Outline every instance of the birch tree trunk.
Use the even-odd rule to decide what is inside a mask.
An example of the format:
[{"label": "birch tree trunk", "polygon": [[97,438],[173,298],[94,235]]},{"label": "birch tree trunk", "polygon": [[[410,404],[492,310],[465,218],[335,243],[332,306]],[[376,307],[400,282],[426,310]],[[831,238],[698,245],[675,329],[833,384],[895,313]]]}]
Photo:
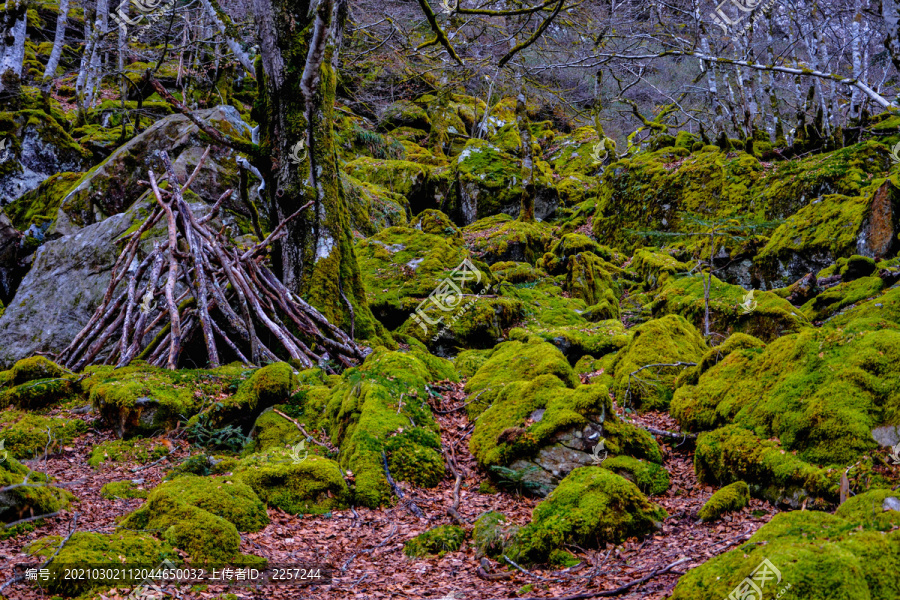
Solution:
[{"label": "birch tree trunk", "polygon": [[10,0],[0,20],[2,38],[0,38],[0,92],[4,91],[10,77],[17,81],[21,79],[25,54],[25,46],[27,14],[27,6],[24,0]]},{"label": "birch tree trunk", "polygon": [[43,77],[46,80],[51,80],[55,75],[61,55],[62,48],[64,44],[67,25],[69,5],[69,0],[60,0],[54,43],[45,70]]}]

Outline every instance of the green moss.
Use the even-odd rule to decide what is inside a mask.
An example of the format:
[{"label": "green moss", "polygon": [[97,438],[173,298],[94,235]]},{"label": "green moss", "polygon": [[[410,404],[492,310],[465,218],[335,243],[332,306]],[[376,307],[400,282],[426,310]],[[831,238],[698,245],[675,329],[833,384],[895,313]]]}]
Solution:
[{"label": "green moss", "polygon": [[[376,507],[389,500],[392,494],[385,476],[382,453],[386,452],[386,444],[392,436],[418,428],[437,434],[438,428],[425,401],[428,394],[428,383],[450,377],[455,378],[451,363],[434,357],[427,361],[420,360],[422,349],[414,344],[408,353],[390,351],[384,348],[377,348],[360,367],[348,369],[327,396],[308,398],[303,410],[303,417],[309,425],[327,430],[332,443],[340,447],[340,465],[355,478],[355,498],[358,505]],[[411,445],[402,452],[411,462],[404,466],[404,472],[411,475],[418,471],[435,473],[434,448],[425,446],[423,451],[416,451],[417,440],[428,437],[410,433],[401,440]]]},{"label": "green moss", "polygon": [[118,481],[104,484],[100,491],[101,496],[109,500],[122,499],[147,498],[148,491],[139,487],[131,481]]},{"label": "green moss", "polygon": [[[810,324],[803,313],[784,299],[771,292],[753,290],[749,292],[741,287],[725,283],[713,277],[710,288],[709,316],[710,330],[725,335],[741,332],[769,341],[785,334],[799,331]],[[704,298],[704,283],[701,277],[670,278],[649,306],[654,316],[677,314],[686,318],[698,328],[703,328],[706,309]]]},{"label": "green moss", "polygon": [[626,455],[640,459],[644,459],[660,465],[664,462],[662,452],[654,437],[648,432],[630,423],[611,419],[607,419],[604,424],[604,432],[605,448],[613,455]]},{"label": "green moss", "polygon": [[472,533],[472,542],[475,548],[476,557],[480,558],[484,556],[495,557],[502,556],[515,542],[519,527],[508,522],[507,518],[504,514],[492,511],[484,513],[478,517],[473,526]]},{"label": "green moss", "polygon": [[296,382],[294,368],[288,363],[281,362],[268,365],[252,372],[251,376],[239,386],[236,393],[232,396],[214,404],[209,414],[211,425],[222,425],[228,423],[248,423],[257,415],[265,409],[284,401],[291,395]]},{"label": "green moss", "polygon": [[249,485],[266,504],[292,514],[322,514],[347,507],[350,503],[350,492],[339,467],[334,461],[310,454],[298,463],[288,451],[274,449],[263,453],[254,454],[242,459],[235,469],[235,477]]},{"label": "green moss", "polygon": [[[248,454],[254,452],[264,452],[271,449],[291,447],[305,439],[305,437],[296,425],[272,410],[264,410],[256,420],[251,433],[252,440],[243,451]],[[277,405],[272,408],[280,408],[283,412],[286,407]]]},{"label": "green moss", "polygon": [[411,221],[410,226],[415,229],[420,230],[427,234],[436,235],[449,240],[456,245],[460,245],[464,242],[461,230],[453,223],[447,215],[440,211],[432,209],[426,209],[420,213]]},{"label": "green moss", "polygon": [[35,380],[61,378],[71,374],[71,372],[42,356],[35,356],[17,361],[3,378],[8,386],[20,385]]},{"label": "green moss", "polygon": [[854,522],[870,524],[880,530],[890,530],[900,525],[900,511],[894,510],[886,510],[885,501],[889,498],[900,500],[900,493],[889,489],[874,489],[849,498],[837,508],[835,516]]},{"label": "green moss", "polygon": [[26,409],[40,409],[60,402],[77,394],[78,389],[74,377],[69,376],[53,379],[36,379],[8,389],[0,393],[0,406],[12,405]]},{"label": "green moss", "polygon": [[443,525],[427,531],[407,541],[404,545],[404,552],[407,556],[419,558],[429,556],[436,556],[441,557],[450,552],[455,552],[459,550],[466,537],[466,531],[461,527],[450,525]]},{"label": "green moss", "polygon": [[502,214],[478,220],[462,229],[467,245],[477,257],[488,263],[507,261],[525,262],[535,264],[545,253],[553,238],[553,228],[545,222],[515,220],[506,214]]},{"label": "green moss", "polygon": [[477,371],[488,359],[493,350],[466,350],[458,354],[454,360],[454,366],[459,377],[464,378],[471,378]]},{"label": "green moss", "polygon": [[776,515],[744,544],[705,563],[689,572],[680,579],[672,596],[673,600],[692,600],[696,598],[725,598],[767,560],[770,576],[762,591],[770,597],[788,588],[786,595],[798,598],[845,598],[851,600],[890,600],[900,594],[900,583],[895,576],[900,563],[900,529],[885,533],[866,521],[852,521],[816,511],[795,511]]},{"label": "green moss", "polygon": [[[563,382],[553,375],[545,374],[528,381],[512,381],[495,396],[492,406],[483,412],[477,421],[469,445],[470,450],[482,466],[508,465],[515,460],[532,458],[542,447],[552,444],[558,435],[576,428],[581,429],[589,424],[588,416],[601,423],[613,412],[607,388],[601,385],[582,385],[570,390]],[[535,411],[543,411],[537,421],[534,417]]]},{"label": "green moss", "polygon": [[388,459],[390,471],[393,476],[418,486],[428,488],[435,487],[445,476],[444,460],[441,451],[440,437],[434,432],[421,428],[413,428],[401,432],[391,437],[385,442],[384,446]]},{"label": "green moss", "polygon": [[614,281],[614,276],[609,264],[589,251],[569,256],[568,260],[565,289],[573,297],[579,298],[585,301],[586,305],[594,305],[605,299],[608,303],[610,299],[617,304],[615,296],[618,288]]},{"label": "green moss", "polygon": [[111,440],[94,446],[88,459],[88,464],[93,467],[98,467],[105,462],[146,464],[154,461],[168,454],[169,450],[166,445],[151,438],[149,439]]},{"label": "green moss", "polygon": [[749,486],[744,481],[737,481],[716,491],[704,505],[698,513],[698,517],[703,521],[707,522],[717,520],[725,513],[739,510],[748,505],[750,494]]},{"label": "green moss", "polygon": [[531,522],[520,530],[518,536],[519,560],[527,564],[545,561],[552,551],[566,544],[576,544],[583,547],[593,547],[605,543],[618,543],[629,537],[645,535],[659,528],[667,515],[663,509],[649,502],[633,483],[601,467],[581,467],[571,472],[549,496],[534,508]]},{"label": "green moss", "polygon": [[674,391],[675,381],[681,371],[680,367],[654,367],[637,372],[641,368],[652,364],[697,363],[708,349],[702,337],[690,323],[679,315],[668,315],[661,318],[650,321],[636,328],[629,344],[619,351],[611,365],[611,371],[615,379],[615,394],[620,403],[647,408],[666,407]]},{"label": "green moss", "polygon": [[593,255],[606,261],[612,260],[613,252],[609,249],[601,246],[589,237],[579,233],[568,233],[555,241],[549,251],[537,262],[537,266],[544,269],[551,274],[558,275],[565,272],[569,258],[584,252],[589,252]]},{"label": "green moss", "polygon": [[[72,596],[78,595],[93,589],[108,589],[115,586],[118,580],[114,579],[92,578],[77,579],[63,577],[67,568],[77,568],[109,566],[115,565],[125,567],[132,565],[148,568],[157,566],[166,559],[178,561],[177,555],[169,544],[157,540],[146,534],[126,531],[109,534],[75,531],[48,567],[50,574],[48,582],[41,584],[51,593]],[[62,540],[60,536],[48,536],[31,543],[26,548],[27,552],[47,559],[55,553]],[[143,578],[136,578],[133,582],[138,583]]]},{"label": "green moss", "polygon": [[579,379],[561,352],[552,345],[535,340],[527,343],[513,341],[502,343],[496,346],[490,357],[467,383],[464,390],[469,394],[480,394],[477,401],[472,401],[468,408],[469,415],[473,417],[481,413],[496,400],[504,387],[516,381],[527,381],[546,374],[555,376],[568,387],[573,388],[578,385]]},{"label": "green moss", "polygon": [[827,289],[808,301],[801,309],[810,321],[818,322],[823,321],[847,307],[880,295],[885,286],[884,280],[877,276],[866,276],[842,283]]},{"label": "green moss", "polygon": [[65,172],[55,174],[41,183],[37,188],[26,193],[16,200],[4,207],[4,211],[10,218],[16,228],[22,231],[26,230],[32,225],[41,226],[48,222],[55,222],[58,210],[63,199],[76,182],[80,180],[82,174]]},{"label": "green moss", "polygon": [[696,366],[685,369],[676,380],[676,386],[689,385],[696,385],[700,376],[713,367],[734,351],[743,349],[754,350],[761,350],[765,348],[765,343],[755,337],[742,333],[733,333],[723,343],[710,349],[699,361]]},{"label": "green moss", "polygon": [[63,489],[41,484],[48,484],[48,477],[41,473],[33,472],[10,456],[0,464],[0,488],[24,482],[25,475],[29,475],[29,482],[37,484],[33,487],[23,487],[7,490],[0,501],[0,522],[7,523],[31,516],[56,512],[66,507],[75,498],[71,493]]},{"label": "green moss", "polygon": [[175,514],[181,514],[183,508],[187,507],[221,518],[241,531],[257,531],[263,528],[269,521],[264,505],[251,487],[236,478],[211,478],[185,475],[163,483],[151,491],[145,504],[140,509],[130,514],[120,525],[129,529],[154,529],[153,523],[177,521]]},{"label": "green moss", "polygon": [[750,348],[733,351],[702,375],[697,385],[680,387],[672,402],[672,414],[687,431],[703,431],[734,422],[754,430],[763,438],[778,437],[786,450],[797,452],[800,459],[819,464],[849,464],[877,446],[870,432],[875,426],[900,424],[900,331],[895,325],[871,332],[868,321],[855,321],[845,327],[810,329],[775,340],[763,349]]},{"label": "green moss", "polygon": [[715,485],[723,485],[741,480],[749,482],[751,493],[756,497],[796,507],[807,500],[811,506],[826,506],[837,501],[840,471],[822,468],[808,463],[781,448],[777,442],[761,439],[752,432],[737,425],[729,425],[713,431],[702,434],[698,437],[694,459],[695,470],[700,482]]},{"label": "green moss", "polygon": [[664,493],[670,486],[669,475],[665,468],[656,463],[633,458],[629,456],[620,455],[606,459],[602,462],[602,467],[615,473],[634,483],[644,493],[650,495],[658,495]]},{"label": "green moss", "polygon": [[0,437],[3,441],[5,450],[15,458],[21,459],[44,456],[45,449],[49,454],[60,451],[62,447],[71,443],[74,438],[87,430],[85,423],[77,419],[70,420],[56,417],[48,417],[15,411],[5,411],[0,413]]}]

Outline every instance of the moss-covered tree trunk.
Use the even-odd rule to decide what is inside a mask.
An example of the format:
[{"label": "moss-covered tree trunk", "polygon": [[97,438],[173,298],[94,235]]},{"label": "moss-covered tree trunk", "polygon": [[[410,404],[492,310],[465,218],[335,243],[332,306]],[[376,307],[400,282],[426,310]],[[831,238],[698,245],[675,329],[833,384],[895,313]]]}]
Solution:
[{"label": "moss-covered tree trunk", "polygon": [[384,336],[383,330],[369,311],[353,245],[348,206],[342,189],[334,139],[333,124],[337,58],[347,7],[345,0],[321,0],[312,13],[308,0],[257,0],[255,7],[260,41],[263,93],[255,110],[260,124],[260,145],[271,157],[274,180],[267,191],[272,213],[281,221],[309,203],[309,207],[288,225],[276,259],[276,268],[287,286],[318,309],[333,323],[359,339],[374,339]]},{"label": "moss-covered tree trunk", "polygon": [[523,92],[517,96],[516,111],[516,119],[520,137],[520,153],[522,162],[523,184],[523,191],[520,203],[519,221],[533,221],[535,217],[535,211],[534,160],[532,142],[525,97]]}]

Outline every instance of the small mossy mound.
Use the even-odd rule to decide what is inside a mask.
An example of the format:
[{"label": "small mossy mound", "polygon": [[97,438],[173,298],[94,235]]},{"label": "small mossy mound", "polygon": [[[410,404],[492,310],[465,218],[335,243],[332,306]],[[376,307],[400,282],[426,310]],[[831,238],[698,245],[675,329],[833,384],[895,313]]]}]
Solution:
[{"label": "small mossy mound", "polygon": [[900,491],[888,489],[874,489],[849,498],[835,511],[835,516],[854,522],[872,523],[877,529],[888,530],[900,526],[900,510],[896,507],[900,506]]},{"label": "small mossy mound", "polygon": [[891,600],[900,596],[900,582],[896,575],[900,560],[900,528],[885,532],[880,524],[864,520],[852,520],[816,511],[795,511],[777,514],[744,544],[712,559],[681,577],[673,592],[672,600],[694,600],[698,598],[725,598],[737,589],[749,589],[746,579],[750,577],[755,585],[762,584],[762,594],[774,598],[783,593],[795,598],[838,598],[852,600]]},{"label": "small mossy mound", "polygon": [[871,323],[856,321],[845,327],[810,329],[774,340],[764,348],[750,347],[734,350],[699,377],[697,385],[679,387],[672,402],[672,414],[687,431],[705,431],[734,422],[755,430],[763,437],[778,437],[785,450],[796,451],[802,460],[822,464],[849,464],[877,446],[870,432],[879,425],[900,425],[900,328],[886,323],[880,331],[870,330]]},{"label": "small mossy mound", "polygon": [[18,361],[8,372],[9,382],[12,385],[19,385],[31,381],[41,379],[51,379],[60,378],[72,375],[72,373],[43,356],[35,356]]},{"label": "small mossy mound", "polygon": [[48,454],[60,451],[64,445],[69,444],[74,438],[87,430],[85,423],[78,419],[68,419],[56,417],[49,417],[16,411],[2,411],[0,415],[0,437],[4,442],[4,448],[13,458],[22,459],[44,456],[45,449]]},{"label": "small mossy mound", "polygon": [[384,447],[392,476],[411,483],[420,487],[430,488],[436,486],[445,476],[444,460],[441,451],[441,443],[438,434],[423,428],[411,428],[392,436],[385,442]]},{"label": "small mossy mound", "polygon": [[208,413],[210,422],[212,426],[230,424],[249,425],[260,412],[287,399],[291,394],[296,383],[295,370],[289,363],[277,362],[263,367],[252,372],[249,378],[240,384],[235,394],[216,403]]},{"label": "small mossy mound", "polygon": [[520,530],[517,537],[518,559],[529,565],[547,560],[551,552],[569,543],[591,548],[606,543],[618,543],[629,537],[642,536],[658,529],[667,515],[663,509],[649,502],[635,485],[622,477],[602,467],[581,467],[571,472],[550,495],[533,510],[531,522]]},{"label": "small mossy mound", "polygon": [[444,525],[429,530],[407,541],[404,545],[404,553],[410,557],[420,558],[430,556],[443,557],[446,553],[459,551],[466,537],[466,531],[461,527],[453,525]]},{"label": "small mossy mound", "polygon": [[839,284],[823,291],[805,303],[801,309],[811,322],[823,322],[845,308],[874,297],[878,297],[885,287],[885,281],[879,276],[867,276]]},{"label": "small mossy mound", "polygon": [[526,331],[518,328],[510,330],[509,334],[510,340],[528,341],[531,337],[535,336],[556,346],[566,357],[570,363],[577,363],[583,356],[588,355],[599,357],[616,352],[627,345],[631,338],[623,323],[615,318],[594,323],[587,323],[563,327],[542,328],[534,327]]},{"label": "small mossy mound", "polygon": [[20,408],[34,409],[43,408],[72,396],[77,395],[78,391],[74,375],[62,367],[42,356],[35,356],[18,361],[11,369],[0,373],[0,390],[6,389],[0,392],[0,406],[14,405]]},{"label": "small mossy mound", "polygon": [[254,454],[242,459],[234,471],[236,477],[251,487],[268,506],[278,508],[290,514],[322,514],[347,507],[350,503],[350,492],[337,463],[332,460],[310,454],[298,462],[290,453],[283,450],[273,449],[266,452]]},{"label": "small mossy mound", "polygon": [[264,505],[251,487],[236,478],[204,477],[185,475],[175,479],[162,483],[151,491],[146,504],[126,518],[121,526],[134,529],[145,529],[148,522],[162,517],[165,512],[182,505],[193,507],[225,519],[241,531],[258,531],[268,524],[269,520]]},{"label": "small mossy mound", "polygon": [[0,464],[0,487],[5,487],[23,483],[27,474],[33,486],[25,486],[4,491],[0,496],[0,522],[8,523],[32,516],[53,513],[65,508],[75,497],[66,490],[48,485],[48,477],[41,473],[33,472],[10,456]]},{"label": "small mossy mound", "polygon": [[100,491],[102,497],[110,500],[121,499],[147,498],[149,492],[131,481],[118,481],[104,484]]},{"label": "small mossy mound", "polygon": [[716,491],[698,512],[698,516],[702,521],[707,522],[718,520],[724,513],[740,510],[749,504],[750,491],[749,487],[744,481],[737,481],[722,488]]},{"label": "small mossy mound", "polygon": [[69,377],[49,379],[37,379],[11,388],[0,393],[0,406],[12,405],[24,409],[38,409],[47,407],[77,395],[77,388],[74,378]]},{"label": "small mossy mound", "polygon": [[292,447],[307,438],[294,424],[273,410],[274,409],[286,410],[286,406],[277,405],[271,409],[264,410],[256,420],[250,434],[250,441],[244,449],[244,453],[249,454],[255,452],[264,452],[271,449]]},{"label": "small mossy mound", "polygon": [[[771,292],[747,290],[739,286],[724,283],[713,276],[710,287],[709,315],[710,331],[726,335],[736,332],[742,332],[769,342],[787,333],[797,332],[810,325],[805,315],[786,300]],[[701,277],[681,277],[670,279],[649,305],[652,315],[678,314],[686,318],[699,329],[703,327],[706,310],[704,295],[704,283]]]},{"label": "small mossy mound", "polygon": [[138,439],[134,438],[129,440],[112,440],[100,443],[92,448],[91,453],[88,459],[88,464],[93,467],[98,467],[105,462],[124,463],[124,462],[146,464],[165,456],[169,453],[169,447],[165,444],[151,438],[147,439]]},{"label": "small mossy mound", "polygon": [[427,234],[436,235],[451,241],[455,245],[460,245],[464,242],[461,230],[457,227],[447,215],[440,211],[432,209],[426,209],[417,215],[410,223],[410,227],[422,231]]},{"label": "small mossy mound", "polygon": [[548,277],[546,272],[525,262],[506,261],[490,264],[491,271],[499,281],[514,285],[519,284],[527,284],[537,282]]},{"label": "small mossy mound", "polygon": [[616,302],[614,275],[611,271],[610,264],[591,252],[587,251],[570,256],[567,261],[565,290],[573,297],[582,299],[589,306],[595,305],[603,300]]},{"label": "small mossy mound", "polygon": [[656,463],[634,458],[630,456],[620,455],[604,460],[601,466],[621,476],[635,484],[642,492],[648,495],[658,495],[664,493],[670,487],[670,479],[667,470]]},{"label": "small mossy mound", "polygon": [[[41,584],[48,592],[69,597],[79,595],[94,589],[108,589],[122,582],[122,578],[105,579],[101,576],[88,578],[64,577],[66,569],[92,567],[99,568],[117,566],[127,571],[128,564],[145,568],[156,567],[168,559],[178,561],[177,555],[171,546],[147,534],[125,531],[108,534],[75,531],[49,565],[49,579]],[[60,536],[47,536],[34,541],[26,547],[26,552],[45,558],[52,556],[63,541]],[[144,579],[138,576],[131,583],[138,583]]]},{"label": "small mossy mound", "polygon": [[610,371],[615,379],[615,395],[620,403],[645,408],[662,408],[667,407],[675,388],[675,381],[682,371],[680,366],[663,366],[644,368],[650,365],[671,365],[675,363],[697,363],[707,351],[708,347],[699,332],[681,315],[668,315],[643,324],[636,328],[629,344],[619,351],[612,363]]},{"label": "small mossy mound", "polygon": [[808,463],[786,451],[775,441],[761,439],[752,432],[737,425],[729,425],[711,432],[703,433],[698,437],[694,459],[695,471],[701,483],[723,485],[742,480],[747,482],[753,495],[772,502],[797,507],[806,502],[811,506],[830,506],[836,502],[839,492],[840,470],[822,468]]},{"label": "small mossy mound", "polygon": [[497,345],[491,353],[488,359],[469,380],[465,387],[466,393],[479,395],[467,408],[469,416],[474,418],[494,402],[504,386],[517,381],[527,381],[542,375],[554,375],[568,387],[573,388],[579,384],[579,379],[563,354],[554,346],[536,338],[526,343],[515,341],[505,342]]},{"label": "small mossy mound", "polygon": [[650,249],[641,249],[634,252],[630,266],[636,273],[645,286],[649,289],[655,289],[662,286],[676,275],[688,273],[691,269],[692,265],[679,261],[670,255]]},{"label": "small mossy mound", "polygon": [[[451,312],[443,310],[432,302],[410,318],[400,330],[428,345],[436,354],[444,354],[460,348],[489,348],[504,339],[504,332],[523,317],[522,305],[518,300],[504,297],[486,297],[481,294],[471,298],[465,298],[465,302]],[[482,292],[489,292],[491,288],[484,288]],[[425,327],[426,321],[433,326]]]}]

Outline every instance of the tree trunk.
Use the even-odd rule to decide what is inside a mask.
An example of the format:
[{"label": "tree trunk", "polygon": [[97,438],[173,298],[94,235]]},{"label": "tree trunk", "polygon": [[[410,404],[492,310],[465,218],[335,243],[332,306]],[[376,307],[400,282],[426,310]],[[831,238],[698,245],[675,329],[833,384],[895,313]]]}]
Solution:
[{"label": "tree trunk", "polygon": [[523,175],[523,192],[520,204],[520,210],[519,221],[534,221],[534,163],[532,142],[524,92],[517,96],[516,113],[516,120],[521,142],[520,151]]},{"label": "tree trunk", "polygon": [[7,7],[0,20],[0,34],[2,38],[0,42],[0,92],[4,91],[7,78],[14,78],[15,82],[21,79],[25,53],[24,47],[26,34],[27,8],[26,3],[22,0],[12,0],[7,3]]},{"label": "tree trunk", "polygon": [[900,71],[900,3],[896,0],[882,0],[882,15],[886,36],[884,44],[889,53],[894,66],[897,71]]},{"label": "tree trunk", "polygon": [[67,20],[69,5],[69,0],[60,0],[54,43],[45,70],[43,78],[46,80],[50,80],[55,76],[65,39],[65,35],[67,24]]},{"label": "tree trunk", "polygon": [[285,285],[319,309],[329,321],[357,338],[373,340],[387,335],[367,306],[364,289],[353,247],[348,208],[341,184],[333,131],[334,103],[337,80],[333,61],[339,49],[334,41],[340,39],[348,10],[343,0],[322,0],[312,14],[307,0],[255,0],[254,7],[259,35],[264,96],[260,116],[260,144],[272,153],[272,184],[267,186],[268,198],[275,216],[279,221],[312,199],[315,204],[286,227],[287,234],[280,245],[275,267]]}]

